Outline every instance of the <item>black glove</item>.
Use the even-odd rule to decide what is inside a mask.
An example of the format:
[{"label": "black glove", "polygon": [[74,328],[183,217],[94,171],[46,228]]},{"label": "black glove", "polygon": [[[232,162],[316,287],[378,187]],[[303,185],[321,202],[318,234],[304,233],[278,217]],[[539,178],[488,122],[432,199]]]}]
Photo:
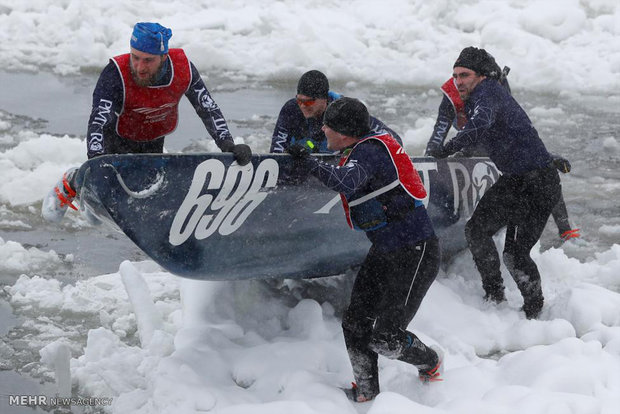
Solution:
[{"label": "black glove", "polygon": [[440,159],[445,158],[449,155],[451,155],[447,152],[446,152],[443,146],[438,146],[431,148],[427,149],[426,153],[430,156],[436,158]]},{"label": "black glove", "polygon": [[472,156],[472,150],[466,147],[455,153],[454,156],[456,158],[460,157],[461,158],[471,158]]},{"label": "black glove", "polygon": [[233,153],[235,159],[239,165],[243,166],[247,164],[251,161],[252,156],[252,152],[250,147],[245,144],[236,144],[233,149],[232,153]]},{"label": "black glove", "polygon": [[302,159],[306,158],[310,156],[310,151],[307,146],[297,143],[295,143],[287,148],[286,150],[293,158],[298,159]]},{"label": "black glove", "polygon": [[443,139],[440,137],[434,136],[433,135],[427,144],[427,146],[425,150],[424,156],[431,156],[432,151],[439,147],[443,145]]},{"label": "black glove", "polygon": [[571,166],[570,162],[566,159],[560,156],[555,155],[551,155],[553,156],[553,160],[552,162],[553,166],[561,172],[564,173],[569,173],[571,170]]},{"label": "black glove", "polygon": [[251,161],[252,153],[251,149],[248,145],[244,144],[234,144],[234,142],[226,140],[222,143],[220,147],[223,152],[231,152],[238,164],[242,166],[247,164]]}]

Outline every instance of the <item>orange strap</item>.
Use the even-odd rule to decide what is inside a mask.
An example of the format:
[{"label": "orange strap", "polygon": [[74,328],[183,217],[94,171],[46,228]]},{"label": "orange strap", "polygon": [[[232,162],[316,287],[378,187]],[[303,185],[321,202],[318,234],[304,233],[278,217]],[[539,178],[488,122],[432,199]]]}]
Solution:
[{"label": "orange strap", "polygon": [[572,238],[578,238],[580,237],[579,230],[581,229],[572,229],[562,233],[560,237],[565,241],[566,241]]},{"label": "orange strap", "polygon": [[61,207],[67,205],[74,210],[78,211],[78,208],[72,203],[73,199],[77,194],[75,190],[73,190],[67,180],[66,173],[63,176],[62,183],[68,197],[66,197],[64,193],[57,187],[55,187],[55,191],[58,197],[61,202]]},{"label": "orange strap", "polygon": [[63,185],[67,193],[70,198],[74,198],[76,195],[76,191],[73,190],[67,180],[66,173],[64,173],[62,183],[63,181]]}]

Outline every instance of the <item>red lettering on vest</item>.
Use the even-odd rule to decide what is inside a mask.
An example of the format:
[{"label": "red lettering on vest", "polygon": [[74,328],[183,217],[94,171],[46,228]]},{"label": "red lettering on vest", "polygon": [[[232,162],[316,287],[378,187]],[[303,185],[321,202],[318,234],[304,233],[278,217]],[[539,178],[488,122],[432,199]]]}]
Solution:
[{"label": "red lettering on vest", "polygon": [[130,55],[126,54],[114,57],[112,61],[116,64],[123,81],[123,87],[124,101],[122,110],[118,118],[116,130],[119,136],[134,141],[150,141],[166,135],[172,132],[176,129],[178,121],[178,103],[190,86],[191,78],[191,69],[189,60],[182,49],[169,49],[169,56],[172,73],[171,81],[168,85],[143,87],[137,85],[131,73],[130,62]]},{"label": "red lettering on vest", "polygon": [[[340,159],[339,166],[344,166],[357,146],[366,141],[371,140],[376,140],[382,143],[388,152],[390,156],[397,173],[397,178],[399,182],[399,186],[403,188],[408,195],[417,200],[422,200],[427,197],[427,192],[417,171],[410,158],[399,143],[389,134],[385,134],[369,136],[362,139],[353,147],[351,151]],[[341,198],[347,222],[350,228],[354,228],[351,220],[349,203],[344,194],[340,193]]]},{"label": "red lettering on vest", "polygon": [[441,90],[450,101],[455,111],[457,119],[457,127],[459,130],[463,128],[467,122],[467,117],[465,113],[465,107],[464,103],[461,98],[456,85],[453,78],[449,78],[441,87]]}]

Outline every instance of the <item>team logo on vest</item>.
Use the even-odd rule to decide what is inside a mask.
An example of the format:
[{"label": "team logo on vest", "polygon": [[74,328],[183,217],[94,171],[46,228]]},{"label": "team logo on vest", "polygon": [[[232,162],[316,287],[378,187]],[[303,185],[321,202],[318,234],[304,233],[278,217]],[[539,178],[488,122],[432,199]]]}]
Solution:
[{"label": "team logo on vest", "polygon": [[132,111],[145,115],[145,121],[143,122],[150,123],[159,122],[166,118],[171,111],[171,108],[176,108],[176,103],[167,103],[155,108],[150,107],[146,107],[136,108]]},{"label": "team logo on vest", "polygon": [[190,188],[175,216],[169,232],[169,241],[171,245],[178,246],[187,241],[192,235],[198,240],[206,239],[217,231],[222,236],[230,235],[238,229],[255,209],[264,201],[268,194],[267,189],[275,188],[279,173],[279,167],[275,159],[265,159],[257,166],[255,171],[252,162],[242,167],[235,163],[227,168],[222,162],[216,159],[210,159],[203,162],[196,167]]}]

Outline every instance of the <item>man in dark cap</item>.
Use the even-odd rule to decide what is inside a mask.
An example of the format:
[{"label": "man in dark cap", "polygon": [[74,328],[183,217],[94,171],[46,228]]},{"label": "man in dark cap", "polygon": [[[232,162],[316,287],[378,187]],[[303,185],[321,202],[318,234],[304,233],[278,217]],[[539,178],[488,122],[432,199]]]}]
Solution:
[{"label": "man in dark cap", "polygon": [[[178,105],[181,98],[186,96],[203,122],[208,132],[222,151],[232,153],[239,164],[244,165],[251,161],[251,148],[244,144],[235,144],[222,112],[211,96],[198,71],[182,49],[168,49],[168,43],[173,31],[157,23],[142,22],[135,25],[130,40],[130,53],[114,57],[102,71],[93,94],[92,108],[86,137],[87,155],[89,159],[104,154],[147,153],[162,153],[165,137],[176,129],[178,118]],[[74,179],[77,168],[68,171],[44,200],[42,214],[47,221],[60,222],[68,207],[78,209],[71,203],[76,195]]]},{"label": "man in dark cap", "polygon": [[338,166],[323,162],[311,156],[307,146],[297,143],[290,146],[287,151],[299,160],[304,171],[308,171],[327,186],[340,193],[347,222],[352,229],[364,231],[372,245],[357,275],[352,291],[350,303],[343,317],[342,328],[355,379],[354,387],[345,390],[348,397],[357,403],[372,400],[380,392],[377,360],[379,355],[409,363],[417,367],[420,379],[427,382],[440,380],[441,355],[423,342],[407,328],[438,272],[439,260],[439,244],[422,200],[426,197],[427,193],[411,160],[394,137],[385,131],[373,132],[369,115],[365,105],[356,99],[344,97],[331,103],[325,111],[323,130],[326,136],[328,148],[343,155]]},{"label": "man in dark cap", "polygon": [[[329,103],[339,99],[341,95],[329,90],[329,83],[327,77],[321,72],[317,70],[312,70],[303,74],[298,82],[296,97],[287,101],[281,109],[272,137],[270,152],[277,153],[285,152],[288,147],[295,143],[301,143],[307,146],[311,152],[320,153],[329,153],[325,135],[321,128],[323,115]],[[371,117],[371,128],[375,131],[386,130],[400,142],[402,142],[399,136],[378,119]]]},{"label": "man in dark cap", "polygon": [[[444,95],[439,108],[437,118],[432,135],[427,145],[426,151],[426,155],[438,146],[442,144],[447,136],[451,125],[458,129],[462,129],[467,121],[467,119],[464,109],[466,99],[461,98],[454,79],[451,77],[441,86],[441,90]],[[498,80],[507,90],[510,94],[510,87],[506,78],[509,68],[505,67],[502,72],[492,56],[482,49],[478,49],[473,47],[469,47],[464,49],[457,61],[461,62],[468,61],[479,61],[475,66],[480,67],[483,75],[489,78]],[[477,148],[465,148],[462,153],[467,151],[465,155],[474,154],[485,150]]]},{"label": "man in dark cap", "polygon": [[[432,134],[427,145],[425,155],[430,155],[438,147],[443,145],[451,126],[460,131],[465,125],[468,119],[465,110],[465,100],[461,98],[454,79],[452,77],[441,86],[441,90],[444,95],[440,104],[436,121]],[[502,71],[491,54],[482,49],[478,49],[474,47],[468,47],[463,50],[455,65],[478,68],[481,74],[490,79],[495,79],[511,94],[511,90],[508,81],[507,76],[510,69],[506,66]],[[580,237],[579,229],[573,229],[569,222],[568,213],[562,193],[552,212],[552,216],[557,227],[560,244]],[[479,156],[486,157],[488,154],[481,142],[476,146],[465,146],[457,155],[466,157],[473,156]],[[570,163],[562,157],[552,154],[555,164],[561,172],[566,173],[570,171]]]},{"label": "man in dark cap", "polygon": [[500,268],[500,259],[492,237],[503,227],[507,228],[503,256],[505,264],[516,283],[524,299],[523,309],[527,318],[537,318],[542,309],[544,301],[540,275],[536,265],[530,256],[530,251],[539,239],[553,208],[560,198],[561,190],[557,168],[569,169],[568,165],[554,161],[525,112],[507,90],[492,76],[490,55],[483,49],[469,47],[462,51],[453,68],[453,76],[458,95],[464,103],[465,122],[455,137],[446,144],[440,143],[429,151],[430,155],[442,158],[469,146],[481,145],[502,174],[496,183],[483,195],[465,229],[466,236],[475,264],[481,275],[486,300],[498,303],[506,300]]}]

